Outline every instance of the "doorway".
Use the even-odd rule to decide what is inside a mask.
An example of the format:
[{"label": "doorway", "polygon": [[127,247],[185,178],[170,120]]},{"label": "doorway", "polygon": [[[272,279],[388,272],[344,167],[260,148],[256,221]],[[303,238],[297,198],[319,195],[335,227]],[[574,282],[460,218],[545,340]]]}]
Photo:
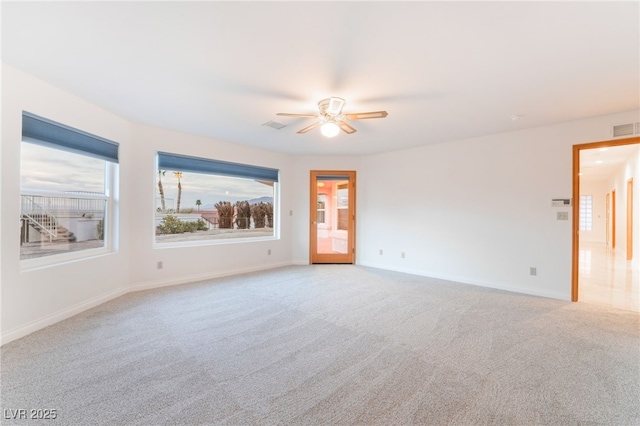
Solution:
[{"label": "doorway", "polygon": [[[616,181],[616,188],[606,187],[595,196],[602,198],[601,203],[606,219],[602,228],[602,243],[595,243],[589,239],[581,241],[580,232],[585,230],[584,221],[578,201],[582,199],[581,179],[585,179],[586,175],[582,178],[581,151],[588,150],[595,152],[599,150],[604,151],[609,148],[621,147],[617,151],[634,149],[627,145],[640,145],[640,137],[606,141],[577,145],[573,147],[573,202],[572,263],[572,301],[585,300],[579,293],[580,279],[584,280],[585,291],[589,290],[589,300],[593,297],[591,293],[594,283],[606,298],[617,299],[611,306],[634,310],[639,308],[634,301],[638,291],[638,262],[629,262],[628,254],[633,245],[633,215],[632,196],[627,196],[627,212],[616,212],[617,195],[625,193],[633,194],[633,180]],[[627,253],[616,252],[617,228],[618,224],[625,224],[626,238],[632,242],[627,244]],[[627,222],[622,219],[616,223],[617,214],[627,213]],[[625,287],[620,294],[614,286]],[[605,288],[607,282],[613,286]],[[621,186],[625,182],[627,187]],[[588,156],[593,154],[583,153]],[[628,293],[630,288],[632,293]]]},{"label": "doorway", "polygon": [[329,263],[336,263],[353,264],[355,257],[355,195],[356,171],[311,171],[310,186],[310,264]]}]

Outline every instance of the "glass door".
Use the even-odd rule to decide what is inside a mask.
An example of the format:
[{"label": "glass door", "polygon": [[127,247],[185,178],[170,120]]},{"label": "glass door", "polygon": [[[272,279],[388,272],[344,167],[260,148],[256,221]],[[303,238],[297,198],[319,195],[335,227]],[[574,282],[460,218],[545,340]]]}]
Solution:
[{"label": "glass door", "polygon": [[355,171],[311,171],[310,244],[310,263],[354,263],[355,253]]}]

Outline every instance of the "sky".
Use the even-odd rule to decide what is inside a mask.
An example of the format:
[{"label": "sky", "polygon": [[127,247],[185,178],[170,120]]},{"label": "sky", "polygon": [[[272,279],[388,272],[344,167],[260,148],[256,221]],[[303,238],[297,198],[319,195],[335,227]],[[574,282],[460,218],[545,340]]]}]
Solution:
[{"label": "sky", "polygon": [[69,152],[46,147],[30,143],[21,143],[21,185],[22,189],[62,191],[76,191],[104,193],[105,167],[105,161]]},{"label": "sky", "polygon": [[[263,197],[273,197],[273,187],[252,180],[209,175],[184,172],[180,181],[182,186],[181,209],[196,208],[195,201],[200,199],[202,203],[202,208],[213,208],[213,205],[219,201],[229,201],[233,202]],[[178,194],[178,180],[172,171],[166,171],[162,178],[162,182],[165,195],[165,200],[172,199],[172,204],[167,202],[166,208],[175,208]],[[155,191],[158,205],[159,203],[159,190],[157,185]],[[156,175],[156,184],[158,179]]]},{"label": "sky", "polygon": [[[73,153],[24,142],[21,149],[21,189],[61,191],[104,192],[105,170],[105,161]],[[192,208],[197,210],[196,200],[201,200],[201,209],[212,209],[215,203],[223,200],[233,202],[264,197],[273,197],[274,187],[252,180],[183,172],[181,180],[182,189],[181,210]],[[176,208],[178,194],[178,180],[172,171],[166,171],[162,179],[167,208]],[[155,186],[148,189],[154,192],[157,204],[161,206],[158,185],[158,174],[154,173]]]}]

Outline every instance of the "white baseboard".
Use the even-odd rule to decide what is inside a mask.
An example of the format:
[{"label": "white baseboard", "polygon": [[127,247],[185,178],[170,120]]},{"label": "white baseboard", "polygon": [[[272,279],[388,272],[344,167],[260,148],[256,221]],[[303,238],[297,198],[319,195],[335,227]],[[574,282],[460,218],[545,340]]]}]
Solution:
[{"label": "white baseboard", "polygon": [[164,287],[190,283],[195,282],[230,276],[273,269],[283,267],[290,266],[294,263],[288,262],[281,262],[283,263],[271,264],[262,266],[246,268],[227,270],[211,273],[183,276],[166,280],[148,281],[132,285],[128,287],[128,292],[132,292]]},{"label": "white baseboard", "polygon": [[[266,270],[295,265],[308,265],[308,262],[284,262],[280,263],[248,268],[234,269],[211,273],[186,276],[165,280],[149,281],[131,285],[125,288],[96,297],[63,310],[33,321],[27,324],[8,331],[0,335],[0,345],[8,343],[41,329],[66,319],[106,302],[131,292],[146,290],[189,283],[218,278]],[[570,296],[555,292],[550,292],[532,288],[518,287],[497,283],[480,281],[463,277],[434,274],[425,271],[402,268],[384,267],[375,263],[363,262],[358,262],[357,265],[399,272],[468,284],[513,292],[562,300],[570,300]]]},{"label": "white baseboard", "polygon": [[194,275],[166,280],[153,281],[136,284],[107,294],[96,297],[63,310],[33,321],[27,324],[8,331],[0,335],[0,346],[66,319],[111,300],[129,293],[139,291],[194,282],[246,273],[255,272],[293,265],[289,261],[284,263],[274,264],[258,267],[228,270],[215,273]]},{"label": "white baseboard", "polygon": [[88,300],[77,304],[66,309],[54,313],[30,322],[25,325],[9,330],[0,336],[0,346],[25,336],[39,330],[71,317],[128,293],[128,290],[123,288]]},{"label": "white baseboard", "polygon": [[465,277],[448,275],[436,274],[425,271],[402,268],[398,268],[382,266],[374,263],[366,262],[359,262],[358,265],[387,270],[432,278],[445,280],[460,283],[507,291],[511,292],[555,299],[567,301],[570,301],[570,287],[567,294],[537,289],[535,288],[515,286],[506,284],[484,281]]}]

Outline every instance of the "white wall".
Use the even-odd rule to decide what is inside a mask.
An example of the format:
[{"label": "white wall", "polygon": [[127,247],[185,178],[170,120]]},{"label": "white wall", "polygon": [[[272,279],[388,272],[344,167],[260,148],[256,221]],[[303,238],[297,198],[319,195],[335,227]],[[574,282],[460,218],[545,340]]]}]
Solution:
[{"label": "white wall", "polygon": [[[572,145],[610,139],[611,124],[638,121],[638,111],[364,157],[294,157],[130,122],[3,64],[2,86],[1,209],[1,341],[9,341],[128,291],[178,283],[292,263],[307,264],[309,257],[309,170],[353,170],[357,171],[356,204],[356,263],[569,300],[570,296],[571,250],[571,221],[556,221],[557,208],[550,207],[552,198],[571,197],[571,165]],[[20,270],[19,252],[20,146],[22,109],[120,142],[119,228],[117,253],[30,271]],[[153,242],[155,174],[154,153],[160,150],[278,168],[281,172],[281,240],[178,248],[155,248]],[[529,277],[529,266],[538,267],[538,277]],[[164,270],[155,269],[158,260],[164,261]],[[400,259],[400,251],[406,252],[406,259]]]},{"label": "white wall", "polygon": [[616,249],[626,254],[627,241],[626,237],[627,211],[627,181],[633,177],[633,187],[634,193],[632,198],[634,215],[633,220],[633,260],[638,261],[640,253],[640,188],[640,145],[637,151],[627,161],[624,165],[620,167],[613,177],[609,180],[608,185],[610,189],[616,189]]},{"label": "white wall", "polygon": [[[155,152],[160,150],[276,168],[280,169],[282,210],[287,212],[294,208],[294,174],[291,156],[231,144],[210,139],[132,123],[13,68],[2,64],[2,161],[1,174],[2,190],[0,228],[2,233],[1,286],[1,338],[3,343],[12,340],[130,291],[291,264],[292,252],[292,217],[282,215],[279,240],[174,248],[155,248],[153,244],[155,181]],[[30,270],[21,270],[19,256],[20,170],[21,116],[23,109],[120,143],[119,224],[117,251],[107,255]],[[157,271],[155,263],[163,260],[164,268]]]},{"label": "white wall", "polygon": [[[556,221],[556,212],[571,210],[551,207],[552,198],[570,198],[572,194],[572,145],[611,139],[611,124],[638,121],[638,111],[569,122],[543,127],[446,143],[363,158],[360,167],[358,197],[359,224],[358,233],[358,264],[409,272],[463,282],[570,300],[571,288],[571,220]],[[529,267],[537,267],[537,277],[529,276]],[[400,257],[402,250],[407,254],[405,260]],[[379,255],[379,249],[384,249],[384,255]]]},{"label": "white wall", "polygon": [[[140,212],[133,217],[129,244],[136,257],[128,280],[133,288],[140,289],[187,282],[219,276],[291,264],[292,236],[292,219],[288,214],[282,214],[280,222],[280,239],[267,241],[222,243],[188,247],[166,248],[154,247],[155,213],[151,207],[155,202],[157,183],[157,175],[155,171],[155,156],[157,151],[162,151],[275,168],[280,170],[280,204],[282,212],[288,212],[294,204],[292,190],[292,160],[290,156],[153,127],[134,125],[134,143],[133,157],[137,167],[137,184],[131,187],[133,194],[131,205],[126,207],[125,212]],[[158,261],[164,262],[162,271],[155,268]]]},{"label": "white wall", "polygon": [[[131,182],[134,178],[135,168],[131,160],[131,125],[123,119],[8,66],[3,65],[2,70],[2,182],[2,217],[0,226],[2,230],[1,289],[2,316],[1,320],[2,342],[9,341],[124,293],[128,283],[130,252],[127,244],[121,244],[117,252],[81,261],[68,262],[45,268],[26,270],[21,270],[19,257],[20,179],[20,150],[23,110],[49,118],[120,143],[120,182]],[[129,214],[120,215],[120,236],[127,235],[130,228]],[[120,202],[124,207],[130,203],[131,193],[124,185],[120,192]]]},{"label": "white wall", "polygon": [[[580,195],[592,195],[593,220],[591,231],[580,231],[580,242],[591,242],[606,243],[606,195],[610,190],[609,186],[606,179],[598,180],[591,180],[582,178],[580,182]],[[579,204],[579,199],[575,201]]]}]

